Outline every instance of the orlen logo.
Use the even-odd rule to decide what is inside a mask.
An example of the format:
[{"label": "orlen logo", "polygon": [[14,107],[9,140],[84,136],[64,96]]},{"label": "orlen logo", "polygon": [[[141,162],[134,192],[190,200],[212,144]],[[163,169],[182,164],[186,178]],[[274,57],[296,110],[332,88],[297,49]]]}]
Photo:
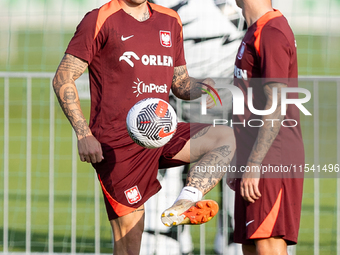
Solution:
[{"label": "orlen logo", "polygon": [[140,58],[136,55],[137,54],[131,51],[126,51],[128,52],[124,52],[122,56],[119,58],[119,62],[120,61],[124,60],[125,61],[132,67],[134,67],[134,63],[131,59],[132,56],[135,60],[140,60]]},{"label": "orlen logo", "polygon": [[137,85],[132,87],[133,88],[136,90],[132,93],[136,93],[136,97],[137,97],[142,94],[147,93],[168,93],[167,90],[167,86],[166,84],[162,85],[157,85],[152,83],[148,84],[146,84],[138,78],[137,77],[137,82],[135,82],[133,83]]},{"label": "orlen logo", "polygon": [[234,76],[239,79],[248,80],[247,70],[245,70],[238,68],[235,64],[234,69]]},{"label": "orlen logo", "polygon": [[137,54],[132,51],[127,51],[123,53],[123,54],[119,59],[119,61],[124,61],[132,67],[134,67],[134,62],[131,60],[134,59],[137,61],[141,60],[142,64],[146,66],[165,66],[172,67],[173,65],[173,59],[171,56],[161,55],[143,55],[140,60]]},{"label": "orlen logo", "polygon": [[[217,103],[212,93],[209,91],[201,87],[200,88],[201,90],[207,93],[208,94],[203,94],[201,98],[201,113],[202,115],[206,115],[207,113],[206,108],[207,110],[206,103],[206,99],[208,95],[212,98],[216,106],[217,104]],[[221,105],[222,107],[222,102],[220,97],[216,89],[215,89],[211,86],[207,84],[201,82],[199,83],[209,88],[218,98]]]}]

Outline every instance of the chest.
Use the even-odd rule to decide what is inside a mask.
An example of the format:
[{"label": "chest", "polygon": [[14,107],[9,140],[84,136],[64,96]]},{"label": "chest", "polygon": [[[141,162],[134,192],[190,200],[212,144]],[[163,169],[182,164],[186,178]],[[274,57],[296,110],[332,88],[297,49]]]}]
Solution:
[{"label": "chest", "polygon": [[235,62],[234,73],[234,77],[238,79],[248,80],[251,78],[261,77],[261,60],[255,45],[256,38],[253,34],[247,33],[244,38],[239,47]]},{"label": "chest", "polygon": [[111,20],[106,29],[107,33],[107,37],[105,42],[102,47],[102,56],[106,57],[107,61],[114,65],[118,65],[122,68],[127,67],[173,67],[176,54],[176,47],[178,47],[178,34],[177,29],[174,23],[169,21],[158,22],[154,19],[143,22],[135,21],[131,16],[127,15],[121,15],[119,23],[115,20]]}]

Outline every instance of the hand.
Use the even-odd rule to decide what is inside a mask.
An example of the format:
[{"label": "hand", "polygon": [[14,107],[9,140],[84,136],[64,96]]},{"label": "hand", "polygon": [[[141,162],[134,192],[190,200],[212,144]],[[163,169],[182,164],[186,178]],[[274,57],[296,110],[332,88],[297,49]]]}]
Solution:
[{"label": "hand", "polygon": [[101,145],[98,141],[93,135],[90,135],[85,137],[78,140],[78,150],[81,162],[94,163],[98,163],[102,161],[104,159],[102,151]]},{"label": "hand", "polygon": [[[204,84],[206,84],[214,88],[215,88],[215,84],[214,80],[210,78],[206,78],[202,83],[203,83],[203,88],[208,90],[211,94],[212,93],[215,99],[215,100],[219,100],[216,98],[218,98],[212,90],[210,90],[208,86],[204,86]],[[207,109],[210,109],[214,107],[215,105],[215,103],[212,97],[208,96],[207,99]]]},{"label": "hand", "polygon": [[231,190],[232,189],[234,191],[235,191],[236,179],[234,178],[227,177],[227,184]]},{"label": "hand", "polygon": [[259,184],[260,176],[260,164],[248,163],[247,167],[249,166],[251,170],[255,165],[257,169],[251,172],[247,172],[243,173],[242,178],[240,185],[240,189],[241,195],[246,201],[253,203],[262,196],[258,188]]}]

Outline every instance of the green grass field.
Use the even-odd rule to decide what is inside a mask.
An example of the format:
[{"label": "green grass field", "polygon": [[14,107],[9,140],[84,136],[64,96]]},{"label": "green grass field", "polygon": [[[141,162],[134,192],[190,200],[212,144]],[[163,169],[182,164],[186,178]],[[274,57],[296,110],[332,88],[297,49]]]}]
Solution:
[{"label": "green grass field", "polygon": [[[49,80],[33,79],[32,88],[32,133],[32,251],[48,251],[48,176],[49,116]],[[26,82],[22,79],[11,79],[10,90],[10,104],[9,187],[10,191],[9,200],[9,245],[10,251],[24,251],[25,247],[26,151]],[[54,232],[55,252],[70,252],[71,222],[71,130],[68,122],[56,103],[55,134],[55,207]],[[30,32],[19,32],[11,35],[17,39],[17,44],[10,49],[6,59],[0,59],[0,71],[21,71],[54,72],[72,35],[68,33],[63,34],[51,32],[45,34]],[[339,37],[303,36],[296,36],[298,47],[299,69],[300,75],[340,75],[339,67],[340,63]],[[77,252],[94,252],[94,171],[90,165],[78,161],[77,196]],[[320,127],[320,141],[319,148],[320,164],[337,164],[336,153],[336,84],[323,83],[319,95]],[[336,254],[336,178],[320,179],[320,254]],[[305,181],[300,233],[297,254],[313,254],[314,184],[314,179],[308,177]],[[306,151],[306,162],[313,165],[313,134],[314,130],[312,118],[306,117],[301,120]],[[111,253],[111,233],[103,204],[101,204],[101,221],[100,225],[101,243],[101,252]],[[3,163],[4,153],[4,80],[0,78],[0,158]],[[206,240],[207,254],[213,254],[213,244],[216,228],[216,218],[206,226]],[[197,227],[191,227],[195,245],[195,254],[199,254],[199,232]],[[216,188],[207,196],[220,201],[219,189]],[[3,221],[0,219],[0,252],[2,250],[3,230]],[[85,115],[89,115],[89,101],[83,101],[82,105]],[[3,181],[0,181],[0,204],[3,205]],[[313,112],[313,99],[305,106]],[[300,85],[311,90],[313,85],[305,83]],[[3,164],[0,168],[0,180],[3,180]],[[3,219],[3,207],[0,205],[0,218]]]}]

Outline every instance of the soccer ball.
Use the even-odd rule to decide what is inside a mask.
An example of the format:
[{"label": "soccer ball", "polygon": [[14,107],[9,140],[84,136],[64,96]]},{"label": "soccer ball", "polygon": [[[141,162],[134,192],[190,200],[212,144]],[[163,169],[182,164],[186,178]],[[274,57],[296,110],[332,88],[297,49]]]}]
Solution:
[{"label": "soccer ball", "polygon": [[127,127],[128,132],[131,138],[138,144],[146,148],[158,148],[164,146],[173,136],[176,130],[177,126],[177,117],[176,113],[170,104],[165,101],[161,99],[155,98],[148,98],[142,100],[138,102],[129,110],[126,121]]}]

